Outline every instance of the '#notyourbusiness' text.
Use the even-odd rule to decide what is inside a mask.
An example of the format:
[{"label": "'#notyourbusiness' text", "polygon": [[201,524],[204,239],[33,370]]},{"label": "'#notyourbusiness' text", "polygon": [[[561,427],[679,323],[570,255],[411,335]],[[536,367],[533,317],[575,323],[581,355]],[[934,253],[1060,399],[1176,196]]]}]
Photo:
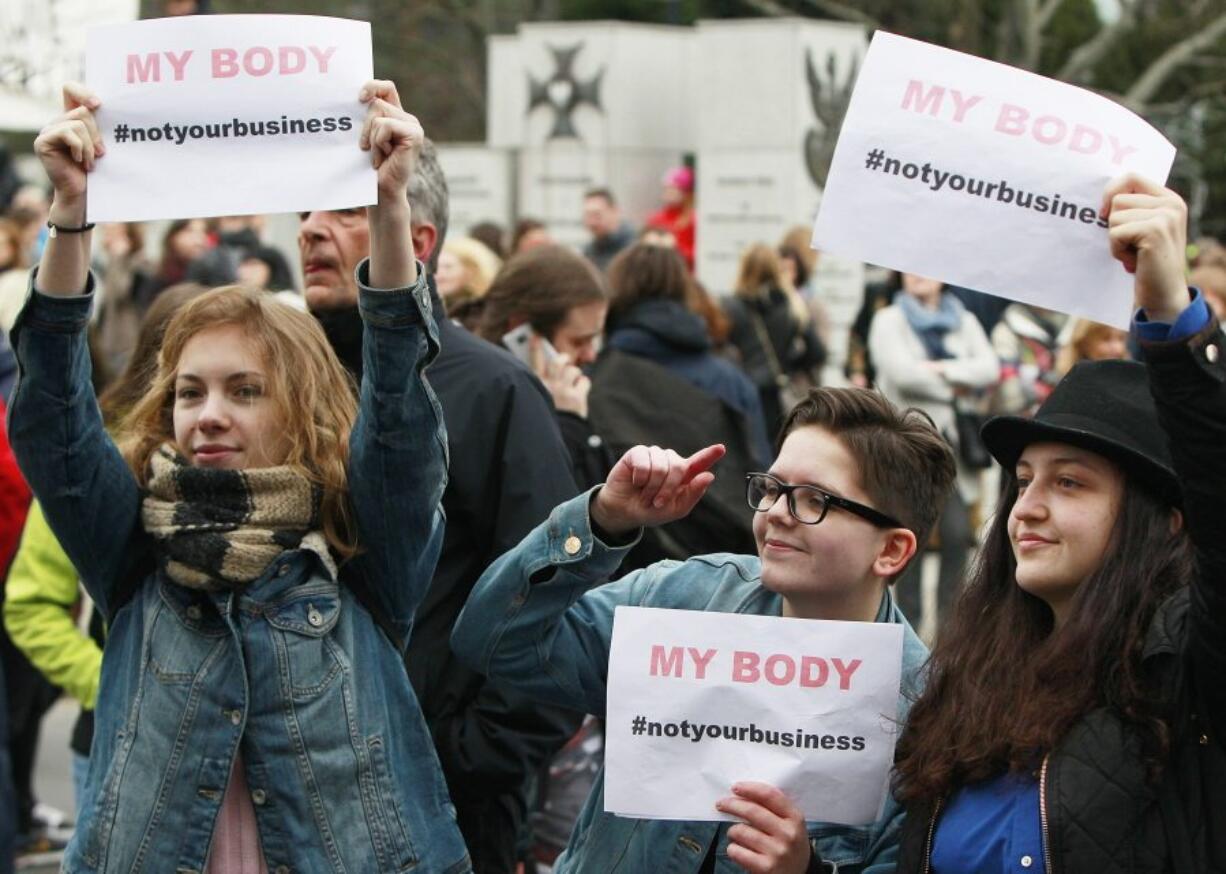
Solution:
[{"label": "'#notyourbusiness' text", "polygon": [[762,729],[752,722],[747,724],[701,723],[684,720],[680,722],[668,721],[653,721],[642,715],[637,715],[631,719],[631,733],[635,736],[682,738],[694,743],[706,740],[726,740],[807,749],[864,751],[866,744],[865,737],[806,732],[799,728],[785,731]]},{"label": "'#notyourbusiness' text", "polygon": [[289,118],[283,115],[278,119],[251,121],[234,118],[225,122],[183,125],[167,122],[161,125],[145,126],[132,126],[122,123],[116,125],[112,135],[116,143],[137,142],[169,142],[179,146],[190,140],[218,139],[345,132],[353,129],[353,121],[349,116],[314,118]]},{"label": "'#notyourbusiness' text", "polygon": [[1106,228],[1108,224],[1095,207],[1078,204],[1057,194],[1047,195],[1034,193],[1009,184],[1007,180],[990,181],[936,168],[929,163],[918,164],[888,157],[883,149],[875,148],[868,152],[865,163],[867,170],[901,177],[924,185],[934,192],[953,192],[986,199],[1005,205],[1011,205],[1045,214]]}]

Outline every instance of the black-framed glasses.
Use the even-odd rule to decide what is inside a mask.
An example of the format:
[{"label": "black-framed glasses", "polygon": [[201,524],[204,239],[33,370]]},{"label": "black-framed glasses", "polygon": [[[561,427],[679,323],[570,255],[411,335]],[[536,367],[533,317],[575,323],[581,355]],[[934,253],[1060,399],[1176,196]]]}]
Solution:
[{"label": "black-framed glasses", "polygon": [[857,515],[878,527],[885,528],[903,528],[907,527],[893,518],[869,506],[832,494],[816,486],[805,484],[789,484],[768,473],[752,472],[746,476],[746,495],[749,506],[757,512],[768,512],[782,495],[786,496],[788,509],[793,518],[802,524],[815,525],[823,521],[830,507],[834,506]]}]

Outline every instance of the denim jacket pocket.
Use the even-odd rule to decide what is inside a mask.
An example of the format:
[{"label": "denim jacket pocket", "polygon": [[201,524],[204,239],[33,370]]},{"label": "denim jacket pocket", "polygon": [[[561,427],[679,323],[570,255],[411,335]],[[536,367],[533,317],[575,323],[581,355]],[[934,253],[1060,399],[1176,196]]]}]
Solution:
[{"label": "denim jacket pocket", "polygon": [[809,827],[808,832],[810,840],[825,861],[835,864],[835,871],[859,871],[864,864],[868,852],[869,836],[868,827],[823,824]]},{"label": "denim jacket pocket", "polygon": [[283,689],[288,689],[296,702],[313,701],[326,692],[343,673],[346,661],[331,636],[339,618],[341,607],[339,592],[334,582],[298,586],[284,598],[266,608],[265,616],[273,631],[272,635]]},{"label": "denim jacket pocket", "polygon": [[366,738],[366,750],[370,771],[370,780],[363,780],[363,792],[369,828],[377,853],[380,857],[380,871],[408,871],[417,865],[418,858],[410,839],[387,761],[382,736],[373,735]]},{"label": "denim jacket pocket", "polygon": [[189,684],[195,681],[227,634],[226,626],[204,596],[162,579],[157,582],[161,608],[156,611],[149,634],[148,664],[153,676],[162,684]]}]

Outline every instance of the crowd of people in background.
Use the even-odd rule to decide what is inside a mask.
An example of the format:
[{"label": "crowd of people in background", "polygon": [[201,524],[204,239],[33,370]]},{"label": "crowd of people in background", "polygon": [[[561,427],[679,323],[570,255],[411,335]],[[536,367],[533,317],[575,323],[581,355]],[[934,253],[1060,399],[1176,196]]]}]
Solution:
[{"label": "crowd of people in background", "polygon": [[[414,249],[430,276],[420,281],[437,324],[441,350],[428,371],[447,429],[451,472],[441,499],[447,520],[437,569],[417,611],[404,657],[429,741],[433,743],[464,842],[477,871],[534,874],[565,853],[574,823],[600,780],[601,726],[579,709],[537,703],[512,684],[487,678],[451,652],[448,640],[479,577],[566,500],[614,478],[619,458],[636,446],[667,446],[691,458],[712,443],[723,444],[726,470],[767,471],[812,390],[832,381],[872,389],[901,409],[918,409],[944,439],[952,460],[953,487],[929,489],[942,503],[915,549],[931,561],[913,561],[890,587],[902,615],[931,638],[952,611],[1002,489],[1017,488],[1009,470],[1004,481],[980,430],[987,415],[1034,416],[1079,362],[1137,358],[1140,347],[1124,331],[917,276],[874,274],[847,338],[834,338],[820,265],[803,226],[744,247],[733,287],[706,289],[695,275],[695,169],[678,166],[662,179],[660,208],[637,227],[607,186],[585,192],[580,217],[589,237],[578,249],[556,243],[545,224],[526,216],[507,229],[489,221],[457,233],[448,227],[447,188],[432,147],[427,142],[408,190]],[[140,224],[104,225],[91,252],[98,299],[89,322],[88,351],[105,426],[114,430],[156,380],[166,326],[210,288],[235,285],[311,314],[352,380],[364,378],[363,329],[355,271],[369,253],[365,210],[304,213],[299,231],[300,265],[266,240],[262,216],[175,220],[157,237]],[[71,752],[78,801],[85,795],[107,617],[90,606],[75,570],[4,446],[0,447],[0,559],[8,569],[0,646],[7,697],[0,716],[17,806],[13,830],[19,855],[63,849],[78,811],[59,811],[39,803],[33,786],[41,721],[62,694],[81,704]],[[727,477],[712,484],[693,511],[651,526],[620,563],[618,575],[711,553],[755,553],[755,535],[742,481]],[[28,294],[30,269],[43,255],[52,200],[40,184],[24,184],[0,208],[0,323],[6,339]],[[1226,246],[1207,237],[1189,246],[1189,278],[1218,319],[1226,319]],[[13,350],[0,338],[0,393],[9,404],[17,369]],[[906,784],[916,798],[931,801],[926,762],[913,758]],[[925,730],[942,717],[931,703],[921,710]]]}]

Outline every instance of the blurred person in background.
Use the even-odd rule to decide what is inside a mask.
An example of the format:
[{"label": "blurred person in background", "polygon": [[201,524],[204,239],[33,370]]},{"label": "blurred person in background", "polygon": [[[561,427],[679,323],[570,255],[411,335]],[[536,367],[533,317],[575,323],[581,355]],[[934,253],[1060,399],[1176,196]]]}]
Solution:
[{"label": "blurred person in background", "polygon": [[758,390],[768,433],[776,432],[795,401],[820,382],[820,369],[826,360],[826,350],[816,333],[811,312],[799,293],[784,278],[781,260],[773,248],[761,242],[749,247],[742,255],[733,295],[722,302],[731,322],[730,342],[740,351],[742,367]]},{"label": "blurred person in background", "polygon": [[696,216],[694,207],[695,177],[694,171],[689,166],[679,166],[668,171],[663,177],[661,195],[662,207],[647,219],[645,226],[669,232],[674,237],[676,247],[682,256],[688,270],[693,271],[694,264],[696,229]]},{"label": "blurred person in background", "polygon": [[[876,370],[876,384],[880,391],[900,408],[915,407],[927,413],[938,430],[954,445],[958,469],[958,488],[953,490],[943,509],[937,531],[940,553],[937,596],[937,623],[945,616],[956,597],[974,539],[969,508],[981,499],[981,470],[971,454],[978,447],[967,446],[969,435],[962,435],[958,426],[959,412],[970,412],[978,406],[977,394],[997,384],[1000,363],[978,320],[937,280],[912,274],[902,274],[902,287],[891,305],[877,311],[870,326],[868,345]],[[922,612],[920,563],[913,563],[895,588],[899,606],[918,626]]]},{"label": "blurred person in background", "polygon": [[780,259],[783,279],[799,292],[809,308],[817,335],[824,345],[829,349],[830,331],[831,327],[829,313],[817,287],[816,276],[819,254],[810,244],[812,230],[809,226],[797,225],[789,229],[782,238],[777,248]]},{"label": "blurred person in background", "polygon": [[539,246],[553,243],[553,238],[543,222],[532,218],[522,218],[515,225],[511,238],[510,251],[511,255],[522,253]]},{"label": "blurred person in background", "polygon": [[991,408],[994,413],[1027,415],[1033,413],[1049,395],[1062,376],[1056,362],[1059,349],[1068,342],[1072,319],[1065,314],[1026,304],[1014,302],[1007,307],[990,333],[990,340],[1000,362],[1000,381],[992,395]]},{"label": "blurred person in background", "polygon": [[110,373],[117,374],[124,371],[136,345],[141,323],[157,291],[153,267],[144,250],[145,236],[143,225],[137,223],[108,223],[101,226],[101,247],[92,267],[100,280],[100,292],[92,334],[98,352]]},{"label": "blurred person in background", "polygon": [[40,185],[26,184],[20,186],[14,194],[8,210],[8,217],[18,225],[21,237],[21,249],[27,262],[32,263],[40,257],[49,231],[46,225],[48,219],[50,204],[46,190]]},{"label": "blurred person in background", "polygon": [[1108,325],[1085,319],[1078,319],[1073,321],[1067,340],[1058,352],[1056,366],[1058,373],[1062,376],[1068,373],[1074,365],[1083,361],[1094,361],[1130,358],[1127,332]]},{"label": "blurred person in background", "polygon": [[[295,289],[295,281],[287,259],[279,249],[264,242],[265,217],[261,215],[222,216],[208,222],[210,248],[191,262],[187,272],[186,280],[212,287],[229,284],[247,284],[275,291]],[[240,273],[241,266],[253,253],[268,266],[268,278],[257,284],[245,281]],[[249,270],[248,281],[252,278]]]},{"label": "blurred person in background", "polygon": [[172,285],[187,281],[189,269],[194,262],[205,254],[209,247],[206,222],[202,219],[180,219],[171,223],[163,235],[161,257],[153,278],[153,296]]},{"label": "blurred person in background", "polygon": [[599,270],[604,271],[614,256],[635,242],[635,230],[623,218],[612,192],[607,188],[595,188],[586,192],[583,199],[582,218],[584,226],[592,237],[583,247],[583,253]]},{"label": "blurred person in background", "polygon": [[446,241],[439,255],[437,268],[434,278],[448,316],[470,330],[475,330],[479,322],[481,301],[502,265],[497,256],[481,243],[469,237],[457,237]]},{"label": "blurred person in background", "polygon": [[501,260],[507,260],[507,237],[505,229],[499,224],[489,221],[485,221],[474,225],[469,229],[468,236],[482,243]]},{"label": "blurred person in background", "polygon": [[24,251],[20,227],[10,219],[0,217],[0,273],[15,269],[24,269],[29,263]]}]

